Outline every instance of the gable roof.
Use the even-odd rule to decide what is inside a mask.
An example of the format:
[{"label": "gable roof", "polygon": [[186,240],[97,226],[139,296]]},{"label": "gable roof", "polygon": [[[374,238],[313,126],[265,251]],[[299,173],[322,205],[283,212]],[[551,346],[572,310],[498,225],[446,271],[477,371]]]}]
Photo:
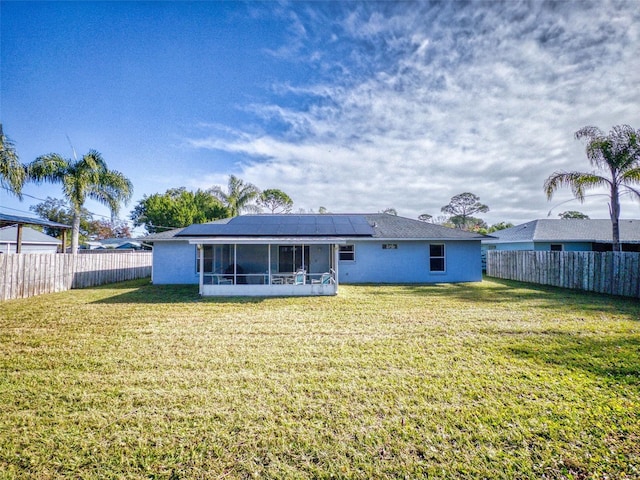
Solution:
[{"label": "gable roof", "polygon": [[230,239],[267,237],[272,238],[315,238],[319,239],[342,238],[405,240],[478,240],[489,237],[476,233],[455,229],[389,214],[285,214],[281,215],[261,214],[259,215],[245,215],[187,227],[151,235],[144,238],[145,242],[182,239],[207,238],[226,238]]},{"label": "gable roof", "polygon": [[[612,224],[610,220],[594,219],[539,219],[492,233],[493,239],[487,239],[483,243],[510,243],[533,242],[583,242],[612,243]],[[640,220],[619,220],[621,242],[628,243],[640,243]]]},{"label": "gable roof", "polygon": [[[28,227],[23,227],[22,232],[22,244],[44,244],[59,245],[63,242],[60,240]],[[17,226],[14,225],[0,228],[0,243],[8,243],[13,244],[17,243]]]}]

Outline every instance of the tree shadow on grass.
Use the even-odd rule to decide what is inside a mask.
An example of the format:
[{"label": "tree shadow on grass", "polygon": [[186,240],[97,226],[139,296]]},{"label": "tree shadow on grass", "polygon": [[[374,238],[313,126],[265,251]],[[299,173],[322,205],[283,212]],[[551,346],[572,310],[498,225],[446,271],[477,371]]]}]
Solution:
[{"label": "tree shadow on grass", "polygon": [[541,364],[554,365],[575,370],[581,370],[600,377],[612,382],[640,386],[640,335],[604,339],[590,338],[563,332],[549,332],[525,342],[518,342],[509,346],[507,350],[517,357],[532,360]]},{"label": "tree shadow on grass", "polygon": [[255,297],[201,297],[198,292],[198,285],[154,285],[147,282],[134,281],[97,287],[96,288],[100,290],[126,290],[125,292],[112,295],[92,302],[98,304],[126,304],[124,303],[143,304],[218,303],[235,303],[239,304],[260,303],[265,298]]}]

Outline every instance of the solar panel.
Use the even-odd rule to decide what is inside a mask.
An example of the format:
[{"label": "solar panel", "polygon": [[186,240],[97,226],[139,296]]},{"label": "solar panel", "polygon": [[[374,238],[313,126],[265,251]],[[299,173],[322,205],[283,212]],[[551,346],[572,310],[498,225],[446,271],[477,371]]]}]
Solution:
[{"label": "solar panel", "polygon": [[316,215],[251,215],[235,217],[226,222],[201,224],[194,224],[184,229],[176,236],[372,236],[374,231],[363,215],[335,215],[320,214]]}]

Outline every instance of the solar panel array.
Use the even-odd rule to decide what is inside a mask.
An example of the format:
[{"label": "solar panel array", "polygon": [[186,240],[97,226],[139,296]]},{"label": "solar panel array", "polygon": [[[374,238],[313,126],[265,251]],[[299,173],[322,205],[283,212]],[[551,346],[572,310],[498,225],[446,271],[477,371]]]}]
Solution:
[{"label": "solar panel array", "polygon": [[373,236],[374,230],[363,215],[342,215],[320,214],[318,215],[250,215],[234,217],[226,223],[194,224],[181,231],[177,236],[226,236],[230,237],[261,236],[342,236],[350,237],[355,236]]}]

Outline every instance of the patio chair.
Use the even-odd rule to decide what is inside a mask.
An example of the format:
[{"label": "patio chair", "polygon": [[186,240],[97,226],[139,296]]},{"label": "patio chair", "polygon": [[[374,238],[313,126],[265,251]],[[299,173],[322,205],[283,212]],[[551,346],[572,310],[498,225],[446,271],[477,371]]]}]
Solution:
[{"label": "patio chair", "polygon": [[332,277],[331,273],[327,272],[324,272],[319,279],[312,279],[311,283],[313,284],[317,284],[326,285],[331,284],[333,280]]},{"label": "patio chair", "polygon": [[294,285],[304,285],[306,282],[306,270],[299,270],[295,273],[294,278]]}]

